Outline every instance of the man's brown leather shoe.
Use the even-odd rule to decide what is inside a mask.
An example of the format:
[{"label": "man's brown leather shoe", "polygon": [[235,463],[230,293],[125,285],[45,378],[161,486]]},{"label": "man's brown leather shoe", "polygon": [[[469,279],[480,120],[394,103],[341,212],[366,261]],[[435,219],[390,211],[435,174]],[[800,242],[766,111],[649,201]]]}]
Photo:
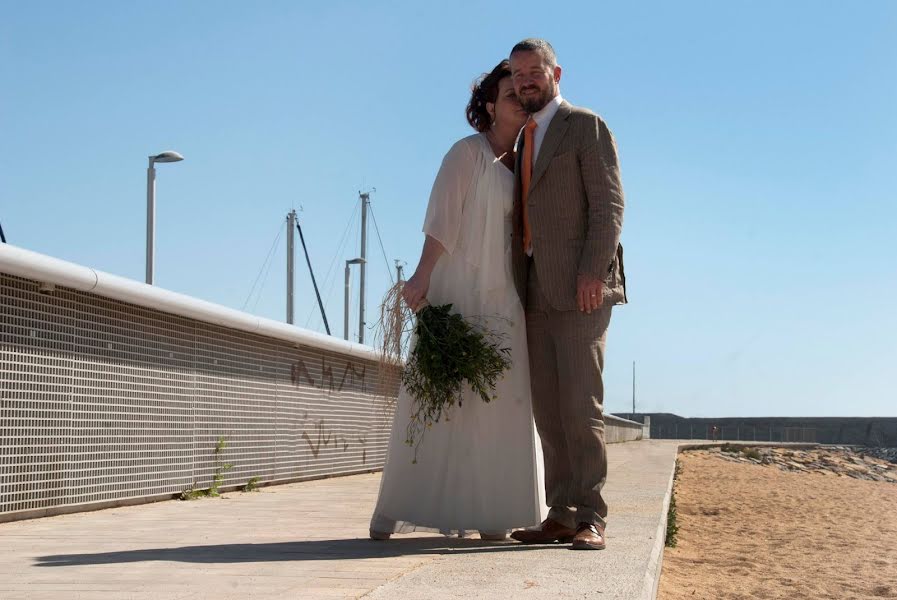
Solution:
[{"label": "man's brown leather shoe", "polygon": [[569,543],[577,533],[576,530],[566,527],[560,523],[548,517],[538,528],[518,530],[512,533],[511,537],[516,540],[525,544],[545,544],[557,542],[564,543]]},{"label": "man's brown leather shoe", "polygon": [[601,525],[584,523],[580,523],[572,543],[572,549],[577,550],[602,550],[606,548],[604,532],[604,527]]}]

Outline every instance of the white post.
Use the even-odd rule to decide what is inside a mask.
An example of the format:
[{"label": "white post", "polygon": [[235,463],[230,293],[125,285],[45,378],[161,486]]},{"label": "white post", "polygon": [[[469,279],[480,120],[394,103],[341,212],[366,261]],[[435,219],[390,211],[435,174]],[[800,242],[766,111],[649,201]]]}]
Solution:
[{"label": "white post", "polygon": [[154,280],[154,234],[155,230],[154,226],[155,208],[155,180],[154,157],[150,155],[147,173],[147,198],[146,263],[145,279],[146,283],[152,285]]},{"label": "white post", "polygon": [[344,308],[344,340],[349,340],[349,312],[350,290],[350,261],[347,260],[345,266],[345,285]]},{"label": "white post", "polygon": [[287,216],[287,227],[288,231],[287,242],[287,288],[286,292],[287,298],[287,324],[294,324],[294,233],[296,225],[296,211],[292,210]]},{"label": "white post", "polygon": [[367,211],[369,203],[369,193],[360,193],[360,198],[362,202],[361,223],[360,283],[359,302],[359,343],[364,344],[365,316],[366,267],[366,231]]}]

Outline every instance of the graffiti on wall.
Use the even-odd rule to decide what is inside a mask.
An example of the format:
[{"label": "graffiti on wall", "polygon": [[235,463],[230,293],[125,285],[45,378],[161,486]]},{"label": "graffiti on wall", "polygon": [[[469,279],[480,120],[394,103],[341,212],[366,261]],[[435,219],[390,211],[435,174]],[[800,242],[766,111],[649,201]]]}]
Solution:
[{"label": "graffiti on wall", "polygon": [[323,355],[320,360],[320,381],[316,381],[309,370],[305,361],[298,357],[290,364],[291,383],[297,387],[305,385],[318,389],[339,392],[343,390],[347,383],[356,385],[358,391],[365,393],[366,386],[367,365],[362,364],[359,368],[352,361],[346,361],[338,380],[334,376],[334,366],[332,361],[328,361]]},{"label": "graffiti on wall", "polygon": [[[350,360],[339,360],[321,355],[320,361],[294,357],[290,365],[290,377],[292,385],[297,388],[308,387],[328,393],[337,393],[347,391],[369,393],[371,387],[367,377],[369,373],[368,365],[362,362],[356,363]],[[351,448],[360,449],[362,464],[367,463],[367,453],[368,435],[372,429],[379,429],[389,425],[381,419],[373,418],[364,421],[363,431],[354,435],[345,435],[337,423],[327,422],[325,418],[310,419],[307,411],[299,426],[301,437],[305,442],[313,458],[318,460],[322,451],[329,448],[346,453]],[[378,403],[372,402],[372,410]]]}]

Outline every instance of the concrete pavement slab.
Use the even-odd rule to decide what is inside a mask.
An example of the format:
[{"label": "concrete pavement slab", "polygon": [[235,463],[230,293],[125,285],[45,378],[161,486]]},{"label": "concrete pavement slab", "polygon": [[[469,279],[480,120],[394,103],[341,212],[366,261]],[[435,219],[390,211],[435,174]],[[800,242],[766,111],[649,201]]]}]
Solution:
[{"label": "concrete pavement slab", "polygon": [[234,598],[449,598],[652,598],[662,550],[665,508],[678,442],[648,441],[609,445],[610,476],[606,489],[611,510],[607,551],[575,552],[560,546],[525,546],[427,534],[396,536],[385,543],[367,540],[368,521],[378,492],[379,474],[371,474],[268,487],[259,492],[226,494],[223,498],[183,502],[173,501],[0,524],[0,598],[114,600]]}]

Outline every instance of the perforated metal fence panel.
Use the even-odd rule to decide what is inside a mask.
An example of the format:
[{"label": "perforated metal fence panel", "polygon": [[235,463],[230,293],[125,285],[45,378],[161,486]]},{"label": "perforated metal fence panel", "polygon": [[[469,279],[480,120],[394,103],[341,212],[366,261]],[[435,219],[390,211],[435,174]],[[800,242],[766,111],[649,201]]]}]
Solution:
[{"label": "perforated metal fence panel", "polygon": [[380,381],[377,362],[222,327],[58,286],[51,294],[40,294],[37,282],[0,273],[0,521],[31,515],[36,511],[141,498],[209,487],[217,471],[224,476],[222,485],[240,485],[257,476],[263,483],[370,472],[383,467],[397,386],[396,381]]}]

